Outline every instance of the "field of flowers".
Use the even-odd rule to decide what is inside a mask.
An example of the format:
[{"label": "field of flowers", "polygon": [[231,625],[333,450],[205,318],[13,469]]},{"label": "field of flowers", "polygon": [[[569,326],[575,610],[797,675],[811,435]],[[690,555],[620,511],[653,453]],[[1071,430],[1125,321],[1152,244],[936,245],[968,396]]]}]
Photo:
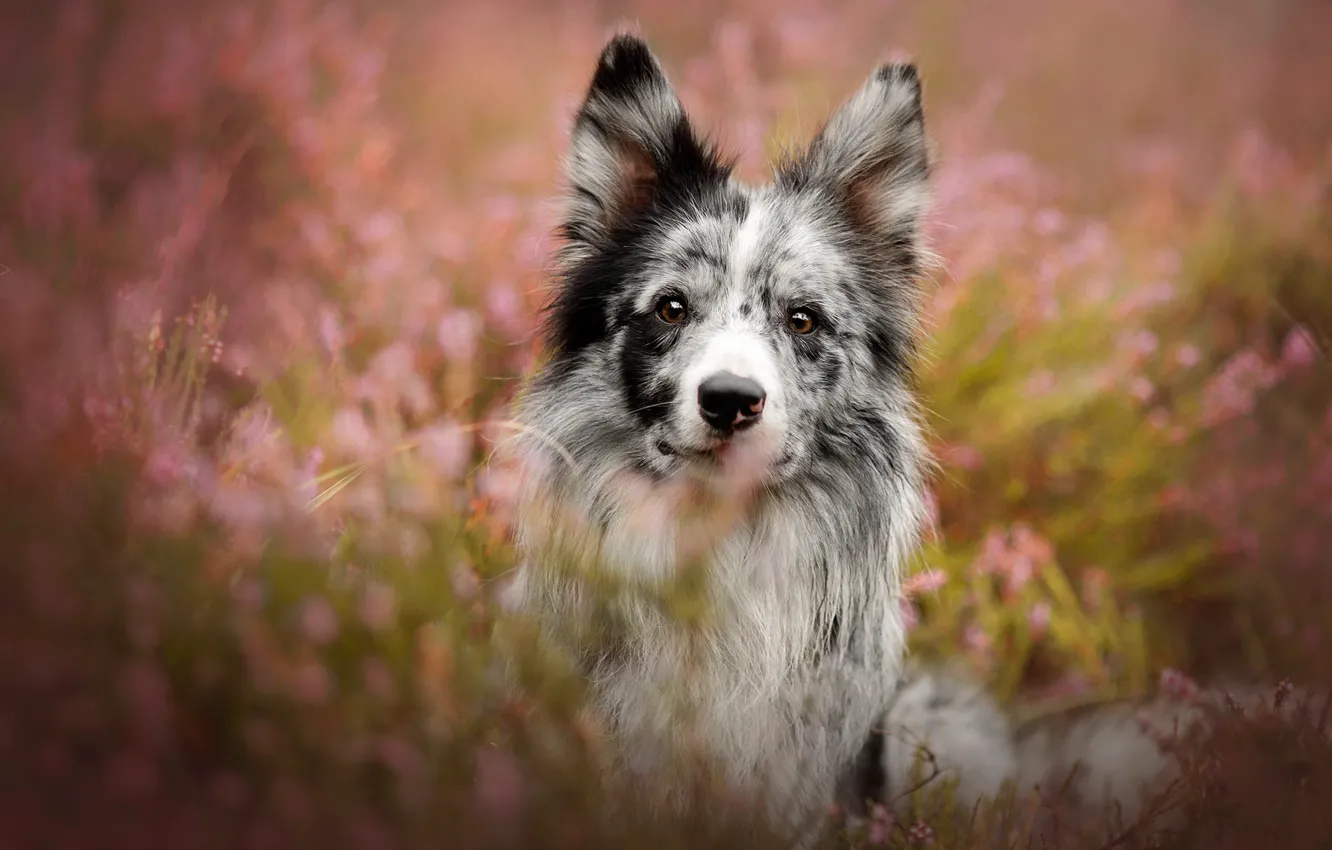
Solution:
[{"label": "field of flowers", "polygon": [[[1140,695],[1182,678],[1326,681],[1332,579],[1332,7],[1320,0],[1015,0],[1003,3],[776,0],[369,2],[322,0],[61,0],[0,11],[0,574],[0,847],[293,847],[602,846],[589,765],[597,734],[578,717],[579,681],[534,651],[523,673],[541,700],[516,702],[491,686],[492,582],[512,565],[503,530],[515,472],[489,459],[509,434],[504,407],[533,356],[567,125],[610,27],[629,21],[649,37],[694,116],[741,155],[740,173],[754,179],[781,144],[801,143],[882,57],[907,52],[919,61],[940,162],[930,237],[945,263],[927,289],[929,341],[920,376],[941,471],[936,483],[937,529],[907,585],[915,651],[968,662],[1017,713]],[[1170,843],[1179,847],[1312,846],[1332,833],[1332,755],[1312,730],[1239,729],[1204,755],[1182,753],[1192,825]],[[723,824],[625,824],[622,847],[739,846]],[[846,835],[852,844],[996,842],[997,826],[956,838],[926,811],[919,822]]]}]

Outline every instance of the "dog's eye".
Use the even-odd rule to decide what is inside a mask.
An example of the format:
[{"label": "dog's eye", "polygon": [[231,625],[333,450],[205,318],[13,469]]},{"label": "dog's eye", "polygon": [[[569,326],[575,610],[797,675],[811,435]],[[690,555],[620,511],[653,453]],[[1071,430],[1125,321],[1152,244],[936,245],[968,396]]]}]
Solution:
[{"label": "dog's eye", "polygon": [[813,332],[818,326],[817,318],[813,311],[803,308],[792,310],[788,317],[788,328],[793,332],[800,335],[806,335]]},{"label": "dog's eye", "polygon": [[668,296],[660,299],[656,306],[656,314],[664,321],[670,324],[680,324],[687,318],[688,312],[685,302],[681,298]]}]

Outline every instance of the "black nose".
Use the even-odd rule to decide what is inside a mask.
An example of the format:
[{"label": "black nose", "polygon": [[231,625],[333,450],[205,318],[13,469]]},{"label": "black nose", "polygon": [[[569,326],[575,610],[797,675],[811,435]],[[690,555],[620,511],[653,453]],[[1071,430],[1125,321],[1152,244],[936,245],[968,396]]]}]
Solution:
[{"label": "black nose", "polygon": [[727,372],[719,372],[705,379],[699,386],[698,399],[701,416],[713,428],[728,433],[734,430],[742,430],[757,423],[761,417],[766,397],[764,390],[756,381]]}]

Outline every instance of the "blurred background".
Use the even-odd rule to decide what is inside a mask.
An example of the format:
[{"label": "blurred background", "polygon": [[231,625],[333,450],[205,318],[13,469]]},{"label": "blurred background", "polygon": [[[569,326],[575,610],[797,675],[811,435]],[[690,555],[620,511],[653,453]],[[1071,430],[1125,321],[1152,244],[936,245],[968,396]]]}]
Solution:
[{"label": "blurred background", "polygon": [[629,24],[649,38],[696,122],[740,155],[740,174],[757,180],[772,153],[804,142],[882,59],[905,55],[918,61],[940,164],[929,236],[946,265],[926,286],[930,337],[920,384],[942,469],[935,487],[937,529],[908,583],[914,649],[969,664],[1016,711],[1143,695],[1174,669],[1201,680],[1323,681],[1332,597],[1332,6],[1321,0],[1013,0],[1004,3],[765,0],[395,2],[63,0],[0,11],[0,540],[0,695],[0,812],[20,847],[82,846],[79,829],[96,823],[102,847],[159,840],[176,845],[435,845],[441,823],[515,822],[539,748],[532,729],[560,729],[563,771],[593,735],[572,716],[579,685],[563,670],[530,671],[553,698],[540,708],[501,699],[488,685],[489,581],[509,568],[503,525],[514,472],[486,460],[505,435],[505,405],[533,356],[567,127],[611,29]]}]

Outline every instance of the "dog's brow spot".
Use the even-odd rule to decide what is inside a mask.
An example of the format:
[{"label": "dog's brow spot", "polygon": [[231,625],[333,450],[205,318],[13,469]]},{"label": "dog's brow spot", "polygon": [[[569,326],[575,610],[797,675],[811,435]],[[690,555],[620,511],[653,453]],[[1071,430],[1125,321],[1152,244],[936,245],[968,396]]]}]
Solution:
[{"label": "dog's brow spot", "polygon": [[752,306],[749,302],[745,302],[740,305],[739,310],[741,316],[748,318],[752,313]]}]

